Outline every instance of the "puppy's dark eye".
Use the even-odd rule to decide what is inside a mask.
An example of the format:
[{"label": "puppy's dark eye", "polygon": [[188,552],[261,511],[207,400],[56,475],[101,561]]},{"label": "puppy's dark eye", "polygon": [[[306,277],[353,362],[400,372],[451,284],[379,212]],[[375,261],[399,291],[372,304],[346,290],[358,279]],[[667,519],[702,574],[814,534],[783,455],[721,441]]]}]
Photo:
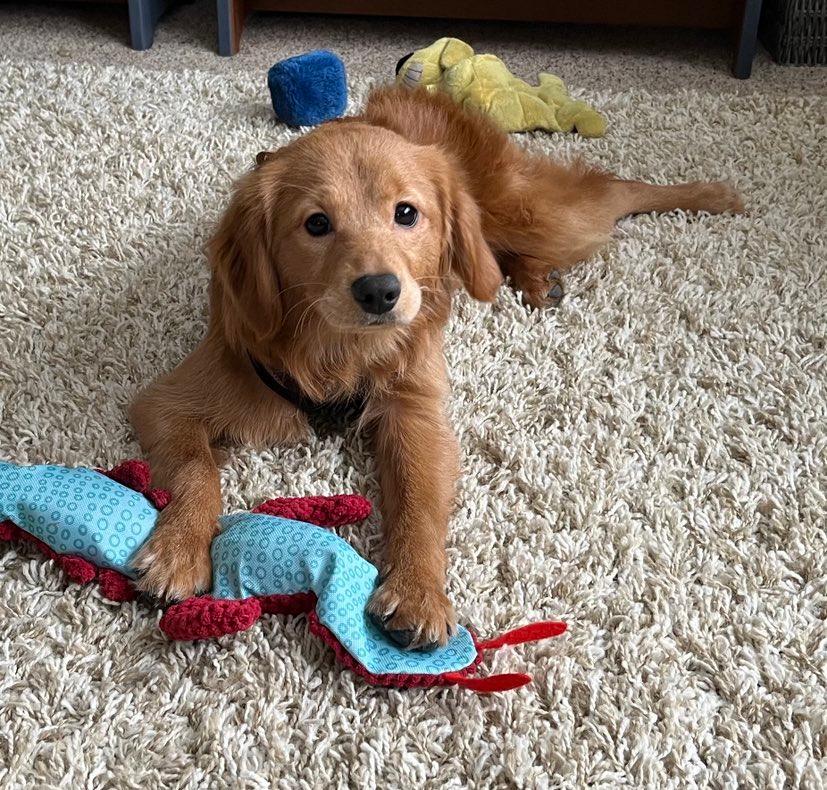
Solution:
[{"label": "puppy's dark eye", "polygon": [[394,219],[397,224],[408,227],[415,225],[418,219],[418,212],[416,208],[410,204],[402,202],[396,205]]},{"label": "puppy's dark eye", "polygon": [[315,237],[323,236],[327,234],[332,230],[332,226],[328,217],[322,213],[317,213],[310,216],[305,222],[305,227],[308,233]]}]

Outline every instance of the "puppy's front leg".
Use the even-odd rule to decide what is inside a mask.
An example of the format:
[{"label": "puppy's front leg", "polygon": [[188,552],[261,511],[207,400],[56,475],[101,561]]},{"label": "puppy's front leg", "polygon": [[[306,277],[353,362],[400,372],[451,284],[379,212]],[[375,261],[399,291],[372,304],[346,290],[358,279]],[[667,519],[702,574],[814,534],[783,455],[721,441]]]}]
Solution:
[{"label": "puppy's front leg", "polygon": [[304,417],[291,405],[274,394],[261,383],[246,360],[240,360],[209,339],[200,346],[170,374],[162,377],[140,393],[130,408],[130,416],[142,446],[149,455],[155,484],[170,490],[173,499],[159,516],[158,524],[152,536],[136,557],[135,567],[145,572],[138,585],[142,590],[164,598],[185,598],[211,586],[211,542],[217,531],[221,504],[220,482],[210,443],[220,434],[257,443],[293,440],[305,435],[307,427]]},{"label": "puppy's front leg", "polygon": [[446,643],[455,626],[455,613],[445,593],[445,544],[458,466],[457,444],[444,413],[444,399],[448,388],[442,358],[438,362],[419,372],[417,378],[403,382],[393,394],[371,405],[377,415],[376,440],[381,486],[385,544],[381,583],[370,601],[369,611],[395,641],[411,648]]},{"label": "puppy's front leg", "polygon": [[155,387],[149,387],[132,405],[131,416],[142,444],[149,453],[153,470],[153,481],[169,490],[172,496],[171,502],[161,513],[154,533],[136,557],[135,568],[145,572],[137,585],[144,591],[166,599],[182,599],[211,587],[211,542],[217,531],[217,520],[221,510],[221,499],[219,473],[212,456],[207,430],[201,421],[176,415]]}]

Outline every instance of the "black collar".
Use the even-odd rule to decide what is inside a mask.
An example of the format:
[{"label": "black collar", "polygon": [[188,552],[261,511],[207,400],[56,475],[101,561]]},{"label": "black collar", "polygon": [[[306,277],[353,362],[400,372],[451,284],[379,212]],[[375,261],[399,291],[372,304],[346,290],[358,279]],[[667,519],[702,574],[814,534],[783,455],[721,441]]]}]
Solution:
[{"label": "black collar", "polygon": [[289,374],[282,372],[275,375],[258,360],[248,352],[248,357],[255,372],[263,384],[296,408],[310,416],[328,412],[345,416],[361,413],[365,409],[367,395],[363,391],[348,396],[330,401],[318,402],[306,396],[296,381]]},{"label": "black collar", "polygon": [[248,354],[252,366],[259,379],[270,389],[299,410],[308,413],[315,411],[320,405],[302,393],[296,381],[286,374],[281,374],[282,381],[277,378],[259,361],[250,354]]}]

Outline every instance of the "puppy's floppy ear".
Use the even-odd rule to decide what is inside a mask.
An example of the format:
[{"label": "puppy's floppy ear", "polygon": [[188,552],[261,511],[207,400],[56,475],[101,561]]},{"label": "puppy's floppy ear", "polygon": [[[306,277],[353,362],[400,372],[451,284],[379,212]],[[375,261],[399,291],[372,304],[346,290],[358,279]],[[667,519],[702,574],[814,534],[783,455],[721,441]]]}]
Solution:
[{"label": "puppy's floppy ear", "polygon": [[211,297],[212,319],[222,324],[226,339],[234,348],[252,351],[276,335],[281,326],[283,312],[276,256],[278,245],[275,235],[274,204],[278,189],[279,171],[268,158],[266,172],[256,169],[241,179],[209,245],[210,266],[212,270]]},{"label": "puppy's floppy ear", "polygon": [[443,209],[445,216],[445,233],[444,268],[458,276],[471,296],[477,300],[490,302],[494,299],[503,279],[499,266],[483,235],[481,211],[458,176],[456,168],[446,156],[443,171]]}]

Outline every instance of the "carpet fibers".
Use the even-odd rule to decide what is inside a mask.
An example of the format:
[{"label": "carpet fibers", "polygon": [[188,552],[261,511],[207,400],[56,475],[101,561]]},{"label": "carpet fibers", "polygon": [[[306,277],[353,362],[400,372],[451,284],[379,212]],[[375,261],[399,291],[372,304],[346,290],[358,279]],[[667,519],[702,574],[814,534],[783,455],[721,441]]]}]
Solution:
[{"label": "carpet fibers", "polygon": [[[556,312],[530,313],[507,291],[492,308],[460,298],[446,341],[454,391],[449,410],[461,440],[464,469],[450,541],[450,591],[461,618],[486,635],[539,618],[565,618],[571,632],[549,643],[499,651],[492,670],[531,672],[535,684],[505,695],[372,689],[338,666],[300,619],[267,618],[243,635],[203,644],[172,644],[158,631],[158,613],[139,604],[113,605],[92,589],[68,585],[59,572],[24,545],[0,546],[0,786],[5,787],[696,787],[823,787],[827,764],[827,568],[827,433],[825,103],[821,90],[718,90],[693,84],[660,93],[654,83],[632,79],[627,87],[586,94],[610,120],[610,134],[600,141],[529,134],[523,144],[555,155],[581,153],[622,175],[665,180],[730,177],[746,195],[746,217],[646,216],[622,222],[611,245],[566,278],[568,296]],[[202,248],[236,178],[258,151],[285,143],[295,134],[272,120],[260,70],[158,67],[17,55],[5,49],[0,64],[0,457],[25,462],[107,465],[138,452],[123,410],[137,388],[181,359],[204,331],[207,276]],[[270,496],[354,491],[376,496],[375,472],[366,437],[347,429],[316,436],[304,447],[232,450],[222,472],[227,509],[247,508]],[[341,533],[367,555],[377,557],[376,518]],[[379,72],[352,74],[352,109]]]}]

